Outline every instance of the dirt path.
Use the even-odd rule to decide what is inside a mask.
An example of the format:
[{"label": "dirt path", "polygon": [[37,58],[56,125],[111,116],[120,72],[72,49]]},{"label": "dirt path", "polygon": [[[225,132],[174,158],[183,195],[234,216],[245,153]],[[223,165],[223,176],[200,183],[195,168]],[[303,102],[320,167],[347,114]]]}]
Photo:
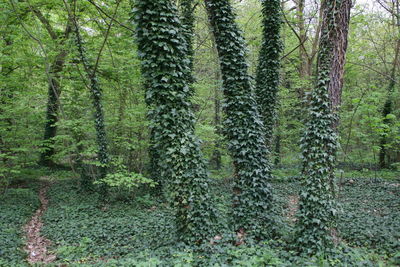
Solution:
[{"label": "dirt path", "polygon": [[48,207],[48,200],[46,194],[51,184],[47,181],[44,181],[39,193],[39,197],[41,204],[40,208],[36,212],[30,221],[25,225],[24,229],[26,236],[27,241],[26,242],[25,251],[29,254],[27,259],[29,263],[50,263],[56,259],[55,255],[48,252],[47,248],[51,242],[47,239],[40,235],[41,229],[43,225],[41,218]]},{"label": "dirt path", "polygon": [[291,222],[295,222],[296,220],[296,214],[298,209],[299,201],[299,196],[297,195],[291,195],[289,196],[288,207],[288,211],[286,215],[287,217]]}]

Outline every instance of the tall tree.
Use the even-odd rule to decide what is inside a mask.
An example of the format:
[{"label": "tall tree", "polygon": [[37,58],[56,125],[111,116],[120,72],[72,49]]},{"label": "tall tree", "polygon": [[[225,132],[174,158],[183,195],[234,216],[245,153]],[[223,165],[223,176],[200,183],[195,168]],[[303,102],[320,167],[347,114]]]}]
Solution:
[{"label": "tall tree", "polygon": [[300,197],[297,231],[297,239],[300,250],[309,254],[313,254],[328,248],[332,246],[332,239],[330,235],[330,230],[335,224],[335,207],[331,184],[336,160],[336,151],[338,143],[336,127],[338,122],[335,112],[338,107],[337,96],[341,92],[344,62],[347,43],[347,34],[350,16],[351,0],[325,0],[322,5],[323,13],[323,22],[319,46],[317,76],[316,83],[311,95],[309,106],[309,115],[307,119],[302,143],[304,185]]},{"label": "tall tree", "polygon": [[264,137],[264,127],[257,106],[246,61],[244,41],[235,21],[235,17],[229,0],[205,0],[206,7],[215,38],[220,60],[220,64],[223,80],[223,89],[225,97],[224,109],[226,116],[224,123],[224,130],[229,143],[229,148],[234,162],[235,174],[233,220],[236,230],[259,237],[271,230],[268,226],[271,222],[272,194],[269,182],[271,175],[270,165],[267,159],[267,150]]},{"label": "tall tree", "polygon": [[280,0],[262,0],[262,16],[263,26],[262,43],[259,55],[256,77],[256,87],[255,89],[257,101],[263,120],[265,128],[265,139],[270,150],[271,148],[273,135],[273,131],[276,121],[277,97],[279,86],[280,55],[283,49],[283,45],[280,36],[280,27],[282,22],[281,13]]},{"label": "tall tree", "polygon": [[[99,177],[100,179],[105,177],[107,173],[107,167],[109,160],[107,138],[104,120],[104,113],[102,103],[102,90],[97,77],[96,73],[99,61],[99,57],[101,53],[101,49],[95,64],[91,64],[88,59],[84,45],[84,41],[81,35],[75,12],[75,8],[72,16],[71,11],[66,2],[65,1],[66,6],[69,10],[70,15],[73,19],[73,27],[75,35],[75,39],[77,48],[81,62],[83,65],[86,74],[89,81],[89,86],[93,104],[94,112],[94,121],[96,132],[97,141],[98,149],[98,156],[100,165],[99,167],[100,173]],[[85,179],[82,182],[83,186],[87,188],[90,186],[90,182]],[[109,32],[113,22],[111,21],[109,25],[108,32]],[[108,35],[106,35],[103,45],[104,46],[106,39]],[[83,178],[90,178],[85,175],[83,175]],[[119,3],[118,1],[116,10],[117,10]],[[105,187],[103,186],[102,190],[104,191]],[[74,5],[77,3],[74,1]]]},{"label": "tall tree", "polygon": [[184,37],[182,25],[178,17],[176,8],[170,0],[140,0],[135,3],[136,11],[137,35],[139,54],[142,61],[142,69],[146,90],[146,98],[150,109],[151,129],[159,157],[158,167],[159,175],[165,180],[167,191],[172,196],[172,204],[176,211],[175,215],[179,238],[187,242],[199,242],[211,237],[212,226],[215,219],[215,215],[210,196],[207,173],[198,141],[194,133],[194,117],[190,100],[193,92],[189,87],[189,58],[187,44]]},{"label": "tall tree", "polygon": [[61,76],[60,75],[64,67],[66,58],[69,52],[65,46],[65,43],[71,32],[71,21],[69,17],[67,20],[67,24],[64,31],[60,33],[60,32],[52,26],[50,22],[37,7],[33,6],[28,2],[31,10],[41,23],[55,44],[56,49],[55,53],[56,55],[48,70],[48,99],[46,115],[46,120],[44,130],[44,134],[43,145],[39,163],[44,166],[51,167],[55,165],[51,157],[55,154],[54,143],[54,138],[57,133],[57,127],[59,107],[59,99],[61,92],[60,80]]}]

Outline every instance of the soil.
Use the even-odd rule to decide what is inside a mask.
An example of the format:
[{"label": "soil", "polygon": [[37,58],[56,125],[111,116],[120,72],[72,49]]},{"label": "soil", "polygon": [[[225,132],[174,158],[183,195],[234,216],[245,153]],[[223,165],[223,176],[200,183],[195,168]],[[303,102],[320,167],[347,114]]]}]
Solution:
[{"label": "soil", "polygon": [[291,195],[289,196],[288,207],[287,217],[292,223],[296,222],[296,214],[298,209],[299,203],[299,196],[297,195]]},{"label": "soil", "polygon": [[27,259],[29,263],[51,263],[56,259],[56,255],[55,255],[48,251],[48,248],[52,242],[41,235],[41,230],[43,226],[43,223],[41,219],[48,207],[49,200],[47,199],[46,194],[50,186],[50,182],[43,182],[42,187],[39,192],[39,197],[41,204],[40,208],[37,210],[29,222],[24,226],[24,230],[26,235],[26,242],[25,251],[29,254]]}]

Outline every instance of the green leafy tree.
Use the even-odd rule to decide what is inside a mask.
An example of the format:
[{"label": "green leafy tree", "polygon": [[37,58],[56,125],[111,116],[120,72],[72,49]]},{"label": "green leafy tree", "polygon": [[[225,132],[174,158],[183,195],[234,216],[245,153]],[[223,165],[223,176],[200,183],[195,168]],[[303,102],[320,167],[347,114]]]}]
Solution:
[{"label": "green leafy tree", "polygon": [[200,149],[199,142],[194,134],[194,115],[192,111],[190,99],[193,93],[189,86],[188,72],[190,72],[187,45],[183,33],[182,25],[178,17],[176,7],[168,0],[140,0],[135,3],[136,11],[137,35],[139,54],[142,61],[142,74],[144,78],[146,90],[146,99],[150,109],[149,116],[151,120],[150,125],[159,158],[158,167],[159,175],[163,180],[172,199],[172,204],[176,211],[175,217],[180,240],[188,242],[198,242],[210,238],[215,216],[210,195],[207,174]]},{"label": "green leafy tree", "polygon": [[271,175],[270,165],[267,156],[267,149],[264,137],[264,127],[256,103],[246,61],[244,40],[235,22],[235,17],[229,0],[206,0],[206,6],[210,22],[213,30],[220,59],[220,65],[223,78],[223,89],[225,97],[224,109],[226,116],[224,123],[225,134],[229,142],[229,149],[231,153],[235,170],[234,193],[233,222],[237,231],[242,231],[260,238],[263,233],[270,231],[272,203],[272,194],[269,182]]},{"label": "green leafy tree", "polygon": [[396,73],[398,69],[400,54],[400,5],[398,0],[393,2],[393,6],[392,10],[386,7],[386,10],[389,10],[393,18],[396,23],[396,28],[397,32],[396,41],[395,54],[392,65],[391,70],[390,77],[390,81],[387,90],[387,96],[382,110],[383,124],[385,129],[382,134],[380,140],[379,164],[380,168],[384,168],[388,167],[387,160],[387,149],[389,141],[388,134],[390,127],[393,122],[394,103],[393,98],[394,93],[397,82],[397,75]]},{"label": "green leafy tree", "polygon": [[42,151],[39,162],[41,165],[51,167],[55,165],[52,159],[52,157],[55,153],[54,139],[57,133],[57,126],[59,109],[60,105],[59,100],[62,91],[60,83],[61,73],[64,68],[66,59],[69,53],[65,46],[65,43],[68,39],[72,29],[71,20],[68,18],[64,31],[61,33],[52,26],[50,22],[42,13],[38,8],[31,6],[30,7],[32,11],[44,27],[55,44],[56,50],[56,55],[51,63],[47,74],[48,76],[48,99],[46,115],[46,120],[44,130],[44,134]]}]

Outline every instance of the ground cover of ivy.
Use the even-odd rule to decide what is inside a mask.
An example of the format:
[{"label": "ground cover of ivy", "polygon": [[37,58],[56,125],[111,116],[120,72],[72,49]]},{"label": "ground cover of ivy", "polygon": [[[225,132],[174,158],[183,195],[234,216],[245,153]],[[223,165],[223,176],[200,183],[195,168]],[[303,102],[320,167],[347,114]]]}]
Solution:
[{"label": "ground cover of ivy", "polygon": [[33,176],[40,175],[36,172],[31,170],[26,170],[21,173],[19,178],[14,180],[5,193],[0,192],[0,266],[16,266],[23,265],[25,261],[26,255],[21,248],[24,246],[23,235],[23,227],[29,220],[39,206],[38,191],[39,185],[38,181],[30,179]]},{"label": "ground cover of ivy", "polygon": [[[400,233],[400,179],[381,179],[358,177],[344,178],[338,186],[338,197],[341,209],[337,231],[342,244],[329,256],[309,258],[297,256],[291,246],[294,224],[287,215],[289,210],[288,199],[296,195],[299,190],[298,178],[294,170],[280,170],[276,173],[281,175],[273,183],[281,216],[277,218],[279,225],[279,237],[272,241],[238,246],[232,245],[232,238],[223,225],[228,220],[222,215],[229,214],[230,199],[229,192],[232,185],[230,179],[215,179],[212,185],[214,198],[221,215],[219,219],[221,232],[223,239],[212,244],[208,243],[200,247],[190,247],[177,243],[173,213],[163,201],[145,192],[134,195],[122,192],[116,193],[111,192],[108,203],[104,204],[97,194],[81,192],[78,179],[65,172],[52,174],[53,184],[47,194],[50,201],[49,208],[43,218],[44,225],[42,234],[52,241],[51,251],[55,252],[58,258],[54,265],[67,264],[71,266],[336,266],[397,266],[400,262]],[[8,222],[9,231],[2,231],[1,246],[3,253],[0,257],[0,266],[15,266],[24,264],[23,241],[21,234],[21,227],[32,215],[39,204],[37,198],[37,188],[41,181],[33,181],[24,184],[24,188],[11,188],[5,196],[1,198],[1,228]],[[12,253],[4,253],[4,248]],[[283,174],[288,175],[285,180]]]}]

